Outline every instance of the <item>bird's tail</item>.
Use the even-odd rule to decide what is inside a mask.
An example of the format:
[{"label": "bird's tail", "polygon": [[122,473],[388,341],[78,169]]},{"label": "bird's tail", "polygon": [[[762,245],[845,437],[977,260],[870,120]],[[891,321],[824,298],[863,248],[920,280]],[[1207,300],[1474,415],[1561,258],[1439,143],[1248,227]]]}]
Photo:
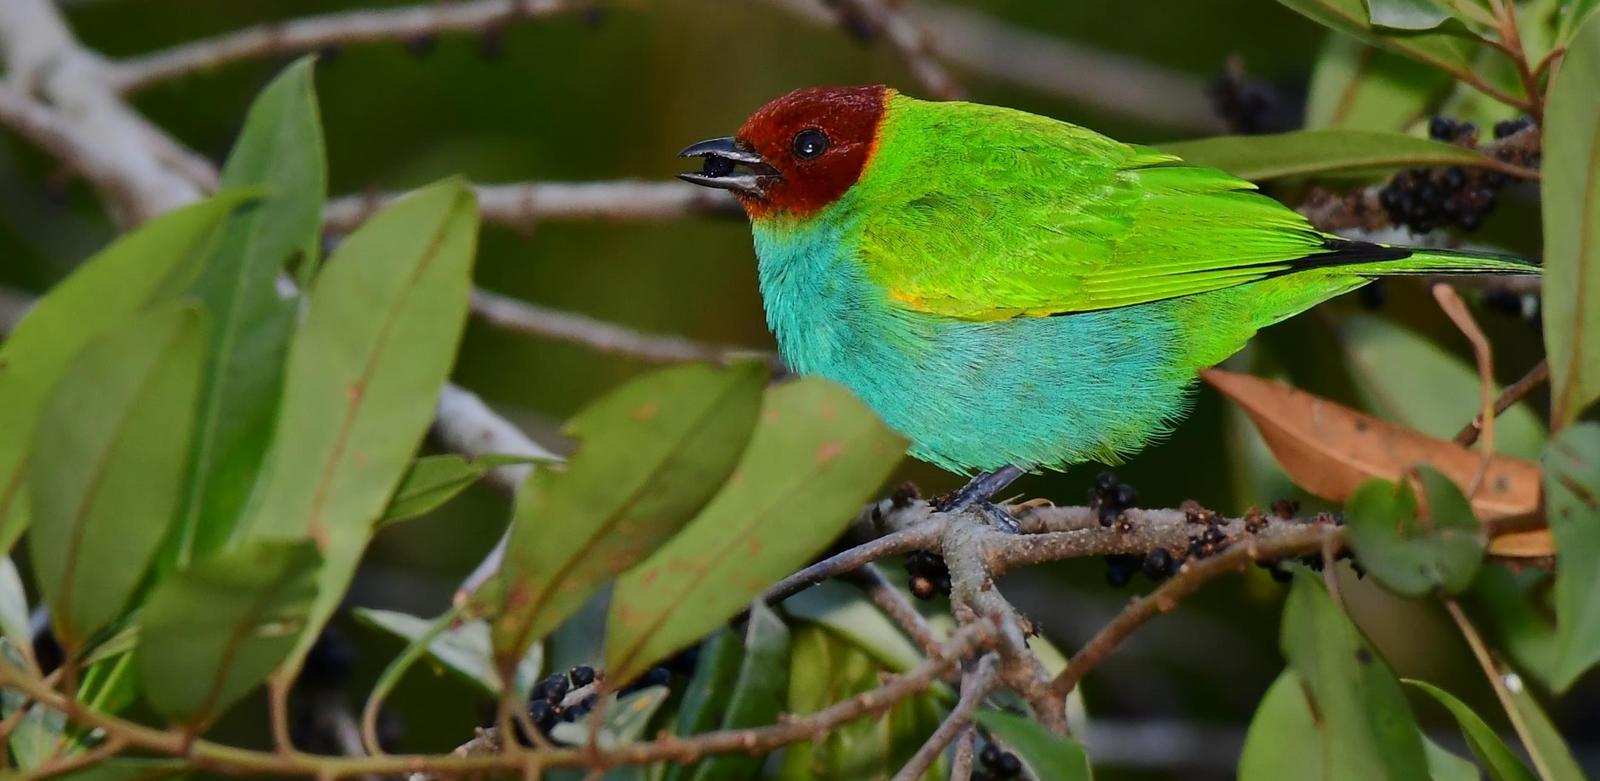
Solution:
[{"label": "bird's tail", "polygon": [[1398,246],[1382,245],[1383,250],[1392,250],[1398,256],[1353,264],[1350,270],[1363,277],[1396,277],[1411,274],[1448,275],[1455,274],[1539,274],[1543,269],[1538,263],[1510,254],[1490,253],[1468,250],[1426,250],[1412,246]]}]

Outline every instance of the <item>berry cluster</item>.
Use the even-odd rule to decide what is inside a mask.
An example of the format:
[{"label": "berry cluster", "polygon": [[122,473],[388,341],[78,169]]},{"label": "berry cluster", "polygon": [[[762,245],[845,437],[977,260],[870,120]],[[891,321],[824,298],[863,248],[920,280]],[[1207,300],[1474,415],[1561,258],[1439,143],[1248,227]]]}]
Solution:
[{"label": "berry cluster", "polygon": [[974,770],[971,775],[972,781],[1003,781],[1022,777],[1022,764],[1014,754],[1000,750],[994,743],[987,743],[979,753],[979,763],[981,767]]},{"label": "berry cluster", "polygon": [[[1277,582],[1286,583],[1292,580],[1293,571],[1289,564],[1297,563],[1319,572],[1325,568],[1325,562],[1320,552],[1304,556],[1274,560],[1257,561],[1257,566],[1267,570]],[[1275,505],[1275,513],[1286,520],[1293,517],[1293,513],[1298,511],[1298,503],[1280,499]],[[1358,577],[1364,577],[1365,571],[1347,548],[1337,555],[1335,561],[1349,559],[1353,570]],[[1337,525],[1342,524],[1342,517],[1336,514],[1319,513],[1313,523]],[[1283,513],[1289,511],[1287,518]]]},{"label": "berry cluster", "polygon": [[913,595],[922,600],[928,600],[939,594],[949,595],[951,588],[951,583],[949,570],[943,558],[935,554],[920,551],[908,554],[905,558],[905,569],[910,577],[909,586]]},{"label": "berry cluster", "polygon": [[1115,554],[1104,557],[1107,565],[1106,578],[1108,585],[1119,588],[1128,585],[1136,573],[1143,572],[1151,581],[1160,582],[1174,575],[1181,566],[1183,560],[1162,547],[1155,547],[1145,555],[1133,554]]},{"label": "berry cluster", "polygon": [[[1508,178],[1501,172],[1453,166],[1439,169],[1416,168],[1397,173],[1380,191],[1379,201],[1395,225],[1407,227],[1418,233],[1424,233],[1445,225],[1455,225],[1465,230],[1475,230],[1495,207],[1497,191],[1506,184]],[[1479,130],[1474,124],[1435,116],[1429,123],[1429,134],[1433,139],[1470,147],[1476,146]],[[1496,139],[1503,139],[1529,126],[1532,120],[1523,118],[1495,123],[1494,134]],[[1522,165],[1531,162],[1519,158],[1521,152],[1509,150],[1497,156]]]},{"label": "berry cluster", "polygon": [[1104,527],[1111,527],[1123,512],[1136,506],[1137,492],[1132,486],[1121,482],[1111,471],[1100,472],[1088,492],[1088,507],[1097,513],[1100,525]]},{"label": "berry cluster", "polygon": [[[590,694],[572,703],[566,703],[569,693],[595,683],[597,677],[594,668],[587,666],[577,666],[566,672],[554,673],[534,686],[529,698],[528,714],[533,724],[544,734],[548,735],[556,724],[563,721],[570,722],[576,721],[591,711],[597,699],[597,695]],[[526,736],[519,734],[519,739],[527,745]]]}]

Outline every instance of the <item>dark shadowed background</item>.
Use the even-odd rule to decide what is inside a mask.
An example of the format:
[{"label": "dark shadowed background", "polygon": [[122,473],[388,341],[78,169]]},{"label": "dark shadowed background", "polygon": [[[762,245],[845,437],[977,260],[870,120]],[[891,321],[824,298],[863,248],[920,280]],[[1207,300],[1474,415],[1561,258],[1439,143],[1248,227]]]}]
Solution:
[{"label": "dark shadowed background", "polygon": [[[317,71],[333,195],[405,189],[457,172],[479,182],[667,179],[684,167],[674,154],[688,142],[732,132],[751,110],[787,90],[810,85],[882,82],[921,95],[890,47],[859,42],[837,28],[797,16],[779,1],[641,0],[509,27],[487,34],[324,51]],[[1208,92],[1233,62],[1268,105],[1245,116],[1290,129],[1325,32],[1270,0],[1153,0],[1063,3],[1000,0],[935,8],[954,25],[970,14],[1073,46],[1059,83],[1127,78],[1136,93],[1150,76],[1167,92],[1125,95],[1133,109],[996,79],[956,63],[951,72],[975,101],[1007,105],[1083,124],[1132,142],[1155,142],[1219,133],[1227,126]],[[1140,634],[1083,686],[1090,715],[1117,744],[1093,753],[1102,778],[1229,777],[1252,710],[1282,666],[1276,638],[1282,587],[1261,570],[1219,584]],[[768,349],[747,226],[742,218],[704,217],[677,221],[573,222],[484,229],[476,279],[487,289],[639,328],[759,349]],[[57,177],[55,164],[9,136],[0,138],[0,285],[41,292],[115,234],[85,187]],[[1297,495],[1214,392],[1200,391],[1193,415],[1169,439],[1116,469],[1149,506],[1172,506],[1187,498],[1231,514]],[[536,433],[547,435],[577,407],[649,366],[568,344],[536,340],[473,323],[454,376]],[[504,527],[508,504],[485,488],[439,513],[382,534],[351,598],[363,604],[434,615]],[[1443,350],[1465,359],[1466,345],[1418,283],[1388,284],[1386,302],[1350,297],[1267,332],[1236,362],[1246,370],[1284,373],[1307,390],[1384,412],[1352,374],[1347,321],[1365,307],[1426,335]],[[84,44],[113,56],[130,55],[273,19],[394,2],[79,0],[63,3]],[[1499,714],[1470,655],[1435,604],[1390,596],[1346,571],[1344,597],[1401,676],[1424,676]],[[138,96],[137,108],[215,161],[225,156],[253,96],[285,61],[245,63],[161,84]],[[1083,561],[1029,571],[1009,592],[1060,646],[1074,648],[1114,614],[1131,592],[1106,587],[1101,563]],[[394,700],[412,750],[447,750],[468,733],[480,707],[447,682],[406,686]],[[1536,331],[1516,317],[1478,310],[1497,347],[1502,382],[1519,376],[1540,355]],[[1596,760],[1593,686],[1565,698],[1557,713],[1585,764]],[[358,651],[356,691],[399,645],[347,620],[339,627]],[[1024,479],[1019,491],[1079,504],[1098,467],[1087,465],[1067,475]],[[956,486],[954,476],[912,463],[901,474],[932,493]],[[1475,408],[1474,388],[1461,387],[1459,397],[1436,398],[1463,424]],[[1460,742],[1436,705],[1416,703],[1446,746]],[[1381,363],[1364,368],[1405,384],[1413,366]],[[246,706],[222,734],[260,735],[242,723],[262,710]],[[983,47],[976,54],[999,61],[1027,53]],[[1511,205],[1496,220],[1537,219]]]}]

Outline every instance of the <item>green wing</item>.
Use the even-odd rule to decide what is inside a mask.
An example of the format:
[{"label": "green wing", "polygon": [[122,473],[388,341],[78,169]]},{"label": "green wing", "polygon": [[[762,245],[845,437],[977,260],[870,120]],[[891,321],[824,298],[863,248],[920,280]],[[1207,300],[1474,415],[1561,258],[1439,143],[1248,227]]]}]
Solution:
[{"label": "green wing", "polygon": [[1323,238],[1292,210],[1256,192],[1251,184],[1214,169],[1185,166],[1175,156],[1121,143],[1079,127],[1012,110],[962,103],[927,103],[896,96],[862,193],[859,256],[871,277],[905,308],[971,321],[1105,309],[1199,293],[1242,284],[1291,269],[1296,261],[1323,251]]}]

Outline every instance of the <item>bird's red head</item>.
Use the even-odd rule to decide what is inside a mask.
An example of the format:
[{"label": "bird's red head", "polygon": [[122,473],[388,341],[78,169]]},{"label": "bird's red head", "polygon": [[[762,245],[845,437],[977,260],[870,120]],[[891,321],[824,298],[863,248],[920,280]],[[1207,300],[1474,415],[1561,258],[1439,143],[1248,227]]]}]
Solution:
[{"label": "bird's red head", "polygon": [[686,149],[681,155],[705,159],[703,171],[679,176],[689,182],[733,191],[753,219],[779,213],[804,218],[836,200],[858,180],[871,157],[890,91],[882,85],[846,88],[830,87],[797,90],[770,102],[750,116],[736,136],[702,142]]}]

